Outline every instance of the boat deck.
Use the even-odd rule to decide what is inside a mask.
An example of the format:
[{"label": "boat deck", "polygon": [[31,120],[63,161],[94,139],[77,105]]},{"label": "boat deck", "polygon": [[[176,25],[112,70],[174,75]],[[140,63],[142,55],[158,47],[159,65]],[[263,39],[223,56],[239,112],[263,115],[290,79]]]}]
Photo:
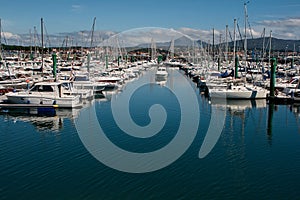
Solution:
[{"label": "boat deck", "polygon": [[57,108],[60,106],[56,105],[52,105],[40,104],[12,104],[4,103],[0,103],[0,109],[3,108]]}]

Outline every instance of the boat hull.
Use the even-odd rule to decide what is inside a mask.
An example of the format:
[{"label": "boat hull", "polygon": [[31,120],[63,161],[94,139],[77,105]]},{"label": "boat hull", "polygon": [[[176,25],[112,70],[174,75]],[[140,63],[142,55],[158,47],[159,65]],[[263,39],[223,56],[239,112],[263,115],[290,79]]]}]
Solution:
[{"label": "boat hull", "polygon": [[267,95],[267,91],[263,89],[256,89],[246,88],[244,89],[222,89],[210,89],[209,92],[209,96],[212,98],[216,98],[233,99],[266,99]]},{"label": "boat hull", "polygon": [[23,92],[21,93],[7,93],[6,95],[8,103],[17,104],[34,104],[53,105],[57,105],[58,107],[67,108],[71,108],[80,107],[81,105],[80,100],[80,96],[72,96],[57,98],[53,96],[45,96],[32,95],[28,93]]}]

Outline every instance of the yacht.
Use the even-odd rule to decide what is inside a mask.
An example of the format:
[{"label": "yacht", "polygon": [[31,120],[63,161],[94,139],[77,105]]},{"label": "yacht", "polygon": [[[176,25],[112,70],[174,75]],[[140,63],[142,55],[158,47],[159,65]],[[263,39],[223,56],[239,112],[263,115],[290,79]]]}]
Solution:
[{"label": "yacht", "polygon": [[156,80],[166,79],[168,77],[168,73],[166,67],[161,66],[159,67],[158,68],[155,75]]},{"label": "yacht", "polygon": [[40,82],[33,85],[32,88],[26,91],[16,92],[10,92],[6,94],[7,99],[9,103],[18,104],[34,104],[39,105],[37,104],[50,105],[54,105],[58,107],[66,108],[70,108],[81,107],[80,96],[78,95],[69,95],[66,91],[70,89],[66,87],[61,83],[57,82]]}]

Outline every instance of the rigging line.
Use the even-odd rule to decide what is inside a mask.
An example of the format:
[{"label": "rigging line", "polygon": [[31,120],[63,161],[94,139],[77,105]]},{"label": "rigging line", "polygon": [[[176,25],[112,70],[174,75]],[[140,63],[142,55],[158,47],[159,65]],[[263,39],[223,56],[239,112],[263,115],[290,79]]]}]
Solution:
[{"label": "rigging line", "polygon": [[47,29],[45,24],[44,22],[44,27],[46,34],[47,40],[49,47],[51,46],[49,34],[48,35]]},{"label": "rigging line", "polygon": [[231,40],[232,43],[233,41],[233,39],[230,31],[228,29],[229,36]]},{"label": "rigging line", "polygon": [[[237,43],[241,43],[241,42],[243,38],[241,33],[240,30],[238,23],[237,24],[237,28],[239,33],[240,39],[241,40]],[[244,48],[244,44],[243,42],[241,47]]]},{"label": "rigging line", "polygon": [[39,37],[39,35],[36,29],[36,27],[34,27],[34,34],[37,39],[37,40],[39,44],[39,46],[42,46],[41,41]]},{"label": "rigging line", "polygon": [[[4,42],[7,46],[8,45],[4,32],[4,31],[1,25],[1,30],[0,31],[2,35],[2,36],[1,39],[3,36]],[[3,33],[4,34],[2,34],[2,33]]]},{"label": "rigging line", "polygon": [[248,19],[248,24],[251,37],[253,39],[252,29],[250,23]]}]

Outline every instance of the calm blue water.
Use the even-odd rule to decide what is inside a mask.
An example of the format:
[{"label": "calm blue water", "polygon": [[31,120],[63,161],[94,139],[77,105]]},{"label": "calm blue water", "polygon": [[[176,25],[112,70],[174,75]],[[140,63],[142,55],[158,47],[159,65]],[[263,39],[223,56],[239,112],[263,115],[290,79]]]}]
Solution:
[{"label": "calm blue water", "polygon": [[[228,101],[226,106],[221,102],[210,102],[194,87],[199,103],[200,119],[198,132],[190,147],[178,160],[166,167],[156,171],[147,173],[128,173],[115,170],[103,164],[91,155],[82,142],[76,130],[76,119],[81,115],[82,109],[73,113],[68,110],[58,110],[55,117],[48,117],[25,113],[16,112],[2,113],[0,117],[0,199],[297,199],[300,195],[299,185],[300,175],[300,136],[299,107],[286,105],[270,106],[263,101],[242,101],[238,102]],[[144,126],[150,123],[149,108],[154,104],[160,104],[165,108],[167,115],[166,124],[159,133],[149,138],[138,138],[127,135],[116,125],[111,109],[111,100],[96,100],[85,105],[86,109],[94,106],[101,127],[111,141],[121,148],[131,152],[142,153],[158,150],[168,144],[174,139],[180,123],[181,117],[180,104],[171,90],[156,84],[151,71],[142,75],[139,79],[128,84],[120,93],[110,98],[119,98],[130,85],[139,84],[139,80],[148,79],[150,84],[140,87],[131,97],[129,107],[131,117],[136,124]],[[211,152],[206,157],[199,159],[198,154],[211,120],[213,107],[226,111],[225,123],[220,137]],[[182,87],[181,81],[184,77],[171,72],[167,83],[171,87]],[[88,123],[85,130],[89,132],[92,128]],[[111,160],[118,159],[117,155],[112,155]]]}]

